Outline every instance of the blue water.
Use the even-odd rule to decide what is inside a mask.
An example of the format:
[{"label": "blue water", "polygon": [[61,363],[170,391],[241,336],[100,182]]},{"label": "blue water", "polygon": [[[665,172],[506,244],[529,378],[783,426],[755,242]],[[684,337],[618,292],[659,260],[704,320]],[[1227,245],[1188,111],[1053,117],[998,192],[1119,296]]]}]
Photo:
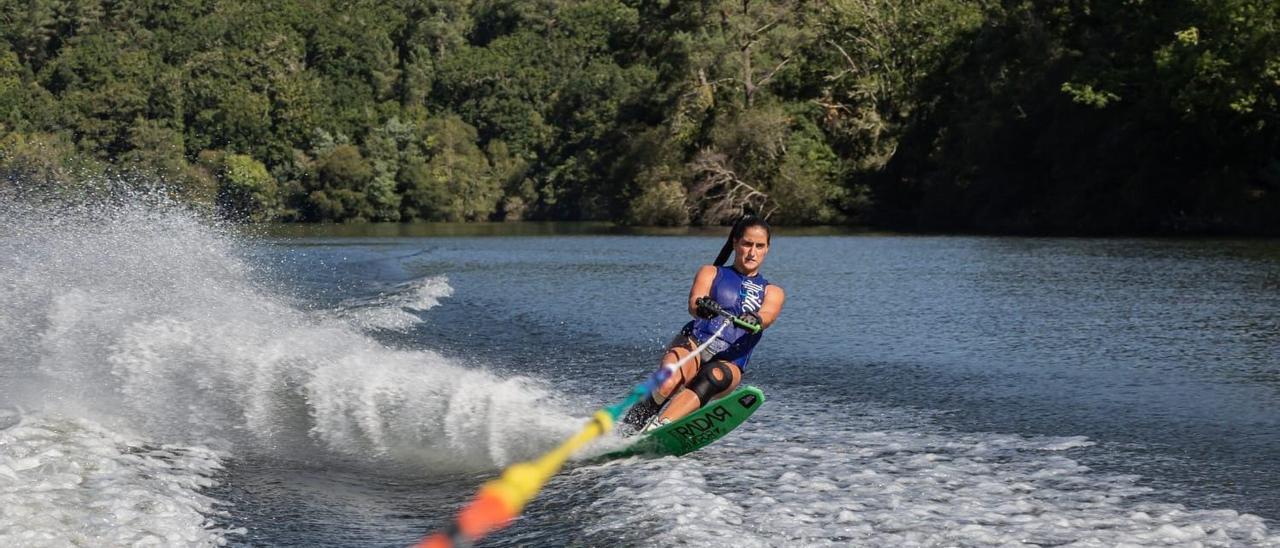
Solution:
[{"label": "blue water", "polygon": [[[1149,545],[1276,546],[1280,504],[1280,364],[1280,242],[1269,240],[1046,239],[858,234],[813,236],[778,230],[763,273],[788,291],[787,307],[759,346],[746,377],[770,398],[752,420],[726,439],[689,457],[572,464],[528,508],[524,518],[489,539],[490,545],[721,545],[731,538],[739,545]],[[457,236],[427,228],[405,237],[349,230],[284,236],[213,229],[180,214],[135,212],[71,227],[7,231],[1,242],[20,261],[4,263],[5,343],[14,350],[0,369],[4,397],[25,419],[0,421],[10,443],[0,459],[0,482],[17,477],[0,495],[17,507],[93,515],[101,478],[37,448],[37,442],[99,446],[102,463],[151,467],[111,448],[168,445],[199,456],[175,499],[186,513],[148,514],[157,502],[131,504],[83,539],[137,542],[149,531],[247,545],[402,546],[441,526],[503,465],[536,455],[576,429],[594,408],[614,402],[654,367],[664,344],[685,320],[685,296],[695,271],[719,250],[719,235],[583,234],[583,227],[540,226],[538,235]],[[20,541],[43,529],[5,520],[0,538]],[[57,478],[73,497],[32,495]],[[145,480],[116,475],[127,488]]]},{"label": "blue water", "polygon": [[[1272,241],[1043,239],[903,236],[789,237],[781,230],[764,273],[788,290],[787,308],[758,351],[748,378],[774,395],[771,406],[818,402],[832,421],[858,403],[927,412],[931,426],[956,431],[1087,438],[1097,445],[1071,453],[1073,458],[1101,471],[1139,475],[1138,484],[1158,490],[1147,497],[1199,508],[1230,508],[1274,519],[1280,516],[1280,470],[1272,456],[1280,453],[1280,410],[1277,314],[1280,310],[1280,245]],[[301,292],[337,301],[347,295],[328,288],[348,284],[376,286],[445,275],[455,294],[408,333],[384,334],[388,344],[418,344],[509,374],[532,375],[590,405],[606,403],[650,367],[662,344],[683,320],[683,297],[697,265],[708,261],[719,239],[706,237],[568,236],[562,237],[371,239],[279,240],[275,250],[310,272],[327,272]]]}]

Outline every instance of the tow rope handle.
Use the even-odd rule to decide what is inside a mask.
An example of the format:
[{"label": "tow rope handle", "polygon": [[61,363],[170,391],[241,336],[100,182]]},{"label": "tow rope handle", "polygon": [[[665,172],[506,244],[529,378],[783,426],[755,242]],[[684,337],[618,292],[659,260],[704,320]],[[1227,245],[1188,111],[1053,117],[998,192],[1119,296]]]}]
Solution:
[{"label": "tow rope handle", "polygon": [[717,302],[708,297],[700,297],[697,304],[699,308],[705,308],[731,321],[734,325],[747,330],[753,334],[757,334],[764,328],[759,324],[753,323],[732,314],[727,311]]}]

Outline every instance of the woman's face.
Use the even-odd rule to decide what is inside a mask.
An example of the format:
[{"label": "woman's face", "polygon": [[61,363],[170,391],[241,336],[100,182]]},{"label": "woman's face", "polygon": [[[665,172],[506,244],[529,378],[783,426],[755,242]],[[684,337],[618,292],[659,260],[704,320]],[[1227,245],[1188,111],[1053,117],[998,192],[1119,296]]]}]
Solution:
[{"label": "woman's face", "polygon": [[753,275],[757,272],[769,250],[768,233],[762,226],[752,226],[745,230],[742,237],[735,241],[735,267],[741,272],[748,275]]}]

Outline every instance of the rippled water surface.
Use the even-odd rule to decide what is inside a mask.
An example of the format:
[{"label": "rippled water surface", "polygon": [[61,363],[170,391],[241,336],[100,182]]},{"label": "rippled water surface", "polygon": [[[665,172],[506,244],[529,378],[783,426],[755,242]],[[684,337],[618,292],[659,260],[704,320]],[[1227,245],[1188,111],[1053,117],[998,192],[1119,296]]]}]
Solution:
[{"label": "rippled water surface", "polygon": [[[664,343],[685,320],[684,298],[695,270],[720,248],[719,232],[623,234],[597,226],[310,229],[248,235],[210,228],[179,212],[142,208],[75,217],[18,212],[0,235],[0,337],[10,351],[0,364],[0,502],[0,539],[7,544],[224,542],[249,545],[406,545],[445,523],[500,466],[534,456],[573,432],[595,407],[613,402],[653,368]],[[1280,509],[1280,242],[1265,240],[1099,240],[825,234],[778,230],[763,274],[789,294],[782,318],[766,334],[746,375],[769,399],[752,420],[723,441],[687,457],[572,463],[512,526],[490,538],[489,545],[744,545],[1147,545],[1278,546]]]}]

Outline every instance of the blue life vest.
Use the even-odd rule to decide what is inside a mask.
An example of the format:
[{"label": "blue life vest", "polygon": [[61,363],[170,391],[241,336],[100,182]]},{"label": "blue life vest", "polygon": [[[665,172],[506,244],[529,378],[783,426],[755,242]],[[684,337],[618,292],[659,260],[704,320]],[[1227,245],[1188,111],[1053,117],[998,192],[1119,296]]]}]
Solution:
[{"label": "blue life vest", "polygon": [[[730,361],[744,371],[754,348],[763,333],[753,333],[735,325],[724,317],[718,316],[711,319],[696,319],[685,326],[684,331],[701,344],[711,338],[724,323],[729,323],[717,340],[712,342],[708,349],[713,355],[710,359]],[[724,310],[736,316],[748,311],[758,314],[764,301],[768,281],[759,274],[748,277],[743,275],[730,266],[717,267],[716,276],[711,286],[710,295]]]}]

